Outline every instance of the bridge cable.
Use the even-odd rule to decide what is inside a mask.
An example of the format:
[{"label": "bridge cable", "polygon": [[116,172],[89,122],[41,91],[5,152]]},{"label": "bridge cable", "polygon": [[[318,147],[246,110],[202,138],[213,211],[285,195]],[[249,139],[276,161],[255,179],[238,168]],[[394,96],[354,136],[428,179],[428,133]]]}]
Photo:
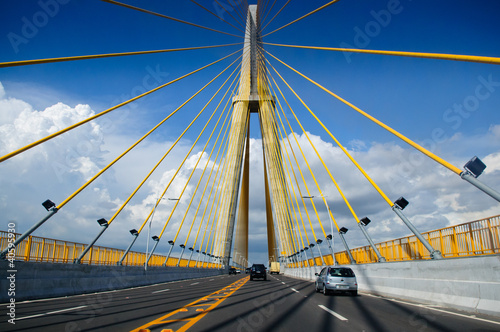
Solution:
[{"label": "bridge cable", "polygon": [[[102,116],[106,114],[130,103],[165,87],[183,79],[226,59],[242,50],[239,50],[228,55],[220,59],[193,71],[169,82],[152,89],[148,91],[110,108],[92,116],[86,119],[76,123],[68,127],[51,134],[41,139],[27,145],[19,149],[7,154],[0,158],[0,163],[14,156],[32,148],[36,146],[84,124]],[[57,207],[60,208],[61,206]]]},{"label": "bridge cable", "polygon": [[[229,108],[226,107],[231,99],[228,98],[222,114],[226,113],[226,117],[223,122],[215,142],[209,156],[206,164],[198,182],[197,187],[201,182],[206,170],[207,169],[216,146],[217,146],[222,133],[223,129],[226,128],[226,134],[229,127]],[[211,177],[216,163],[217,163],[222,145],[223,143],[219,144],[219,148],[214,161],[211,168],[208,176],[203,190],[195,213],[193,217],[193,221],[190,228],[192,228],[198,214],[200,208],[203,202],[203,198],[205,197],[206,190],[209,186]],[[200,231],[203,225],[204,218],[202,217],[200,221],[192,247],[194,249],[196,245]],[[190,230],[183,245],[187,245],[190,235],[191,230]],[[234,82],[231,84],[231,87]],[[222,136],[225,137],[225,135]],[[208,221],[207,224],[208,227]]]},{"label": "bridge cable", "polygon": [[274,0],[273,3],[269,9],[269,10],[261,12],[264,14],[265,12],[265,15],[262,20],[258,20],[261,22],[265,22],[265,21],[271,12],[275,5],[277,1],[278,0]]},{"label": "bridge cable", "polygon": [[[221,185],[220,185],[223,178],[226,173],[224,172],[228,158],[224,158],[224,160],[219,164],[210,193],[209,198],[206,205],[204,215],[208,207],[208,203],[212,194],[214,188],[216,188],[215,192],[210,209],[208,218],[208,222],[212,221],[211,227],[207,241],[205,245],[205,252],[207,252],[209,247],[210,243],[212,243],[214,227],[215,220],[217,219],[217,223],[215,225],[217,230],[218,221],[219,219],[215,217],[218,213],[220,200],[215,199],[220,196],[220,192],[222,189]],[[229,149],[230,136],[228,131],[229,125],[226,130],[227,135],[225,141],[223,152],[226,156]],[[214,206],[216,206],[215,211],[216,211],[214,216],[212,219],[212,214],[214,211]],[[204,241],[203,239],[200,247],[200,251],[203,246]],[[219,170],[222,170],[220,176],[218,176]],[[214,204],[217,202],[217,205]]]},{"label": "bridge cable", "polygon": [[[84,189],[98,177],[102,174],[113,165],[126,154],[132,150],[136,146],[157,129],[173,115],[189,102],[207,86],[219,76],[213,79],[180,106],[164,119],[155,126],[138,140],[131,146],[116,158],[100,171],[89,180],[81,187],[57,206],[57,209],[60,209]],[[157,90],[164,86],[161,86],[141,95],[140,96],[150,93]],[[213,64],[222,60],[229,56],[223,58],[211,64]],[[101,114],[108,111],[106,111],[99,113]],[[229,55],[230,56],[236,53],[236,52]],[[182,78],[187,76],[185,74]],[[119,104],[121,105],[125,103]]]},{"label": "bridge cable", "polygon": [[194,50],[206,49],[239,45],[244,44],[240,42],[241,43],[236,43],[228,44],[205,46],[170,49],[156,50],[143,51],[127,52],[118,53],[100,54],[77,56],[62,57],[56,58],[35,59],[31,60],[25,60],[9,62],[4,62],[0,63],[0,68],[5,68],[10,67],[32,65],[51,63],[70,61],[86,60],[93,59],[113,57],[136,55],[150,54]]},{"label": "bridge cable", "polygon": [[[210,162],[211,158],[219,140],[223,130],[225,128],[229,125],[228,121],[230,112],[226,112],[227,106],[229,104],[230,98],[228,98],[221,114],[215,126],[214,131],[210,134],[212,135],[216,128],[224,113],[226,113],[226,116],[223,122],[220,130],[209,155],[206,163],[202,173],[197,184],[195,191],[196,192],[202,180]],[[191,230],[193,226],[200,208],[204,196],[209,183],[210,175],[206,182],[198,205],[195,213],[193,217],[193,221],[185,241],[183,242],[186,246],[190,236]],[[238,76],[236,75],[231,84],[222,98],[217,107],[218,108],[235,82]],[[196,243],[200,229],[202,225],[202,222],[200,222],[195,240],[194,241],[193,247],[196,246]],[[195,195],[192,195],[192,197],[183,219],[185,219],[190,206],[193,200]],[[214,162],[216,162],[218,158],[218,154],[217,154]],[[210,169],[213,170],[214,167],[214,163]],[[221,147],[219,146],[219,152]]]},{"label": "bridge cable", "polygon": [[[296,143],[299,149],[313,179],[319,192],[322,192],[314,174],[300,145],[296,137],[295,133],[292,129],[290,124],[287,119],[285,114],[283,112],[283,115],[287,121],[288,125],[289,125],[293,135]],[[311,194],[307,185],[304,178],[303,180],[306,190],[311,202],[317,217],[322,230],[325,237],[326,237],[326,233],[324,230],[322,223],[320,219]],[[297,117],[281,91],[281,90],[274,80],[273,78],[275,85],[284,99],[293,115],[309,141],[311,145],[313,145]],[[313,235],[316,242],[317,239],[316,234],[313,229]],[[324,201],[324,197],[322,194],[323,199]],[[311,226],[312,228],[312,223]]]},{"label": "bridge cable", "polygon": [[344,52],[375,54],[395,56],[413,57],[434,59],[449,60],[471,62],[491,64],[500,65],[500,57],[477,56],[471,55],[446,54],[436,53],[415,52],[397,51],[373,50],[362,49],[344,48],[321,47],[293,45],[270,43],[263,42],[263,44],[276,46],[307,49],[322,50]]},{"label": "bridge cable", "polygon": [[[221,169],[222,171],[217,181],[216,190],[216,192],[212,200],[212,204],[210,210],[208,220],[212,220],[211,228],[209,234],[205,247],[205,252],[213,253],[213,246],[214,240],[217,234],[216,233],[218,226],[220,218],[217,218],[218,214],[220,210],[219,206],[220,204],[220,199],[216,199],[216,197],[220,197],[222,189],[221,183],[227,174],[225,171],[228,158],[224,158],[223,162],[219,164],[217,174]],[[231,138],[228,132],[227,137],[225,141],[224,154],[227,155],[227,151],[229,151],[229,143]],[[213,217],[211,216],[214,211],[214,205],[215,207],[215,213]],[[209,245],[211,247],[209,252],[208,248]],[[214,229],[214,223],[215,225],[215,232]],[[215,180],[213,184],[215,185]],[[216,218],[217,222],[215,223]]]},{"label": "bridge cable", "polygon": [[[290,194],[285,180],[284,171],[279,159],[279,149],[280,141],[276,129],[276,120],[273,116],[274,112],[270,107],[269,102],[261,99],[259,112],[263,141],[264,161],[269,160],[270,180],[275,198],[273,202],[274,203],[277,219],[278,234],[282,237],[286,234],[287,241],[283,243],[291,245],[295,248],[297,242],[295,238],[296,234],[293,231],[293,226],[291,225],[290,202]],[[258,75],[258,83],[259,95],[264,96],[269,96],[269,88],[265,79],[261,79],[261,76],[265,76],[264,63],[262,60],[262,53],[259,51],[259,65],[258,69],[262,72],[262,75]],[[290,233],[293,236],[291,244],[290,243]],[[289,229],[291,232],[284,232],[284,229]],[[270,157],[265,158],[266,154]]]},{"label": "bridge cable", "polygon": [[[310,143],[318,157],[321,162],[330,176],[331,179],[334,184],[345,202],[347,206],[353,215],[355,220],[359,222],[358,218],[351,206],[349,202],[343,193],[338,184],[329,170],[327,166],[324,162],[319,153],[312,142],[307,133],[300,122],[295,113],[292,109],[290,109],[296,120],[299,125],[303,131],[306,137]],[[312,111],[298,95],[284,79],[276,70],[270,63],[270,65],[273,69],[288,87],[304,106],[307,109],[312,113]],[[321,193],[321,191],[318,186],[318,190],[320,190],[320,194],[325,201],[324,197]],[[337,223],[335,222],[338,231],[339,229]],[[334,221],[335,221],[330,211],[329,212]]]},{"label": "bridge cable", "polygon": [[[187,131],[203,112],[216,95],[222,89],[222,85],[209,101],[177,139],[170,147],[157,164],[153,168],[122,205],[107,224],[109,226],[116,217],[128,203],[151,175],[177,144]],[[194,149],[195,145],[207,127],[215,112],[214,112],[197,138],[176,172],[172,179],[160,198],[156,200],[155,209],[160,202],[163,196],[191,152]],[[240,58],[237,58],[227,67],[195,94],[177,109],[174,113],[185,105],[191,100],[200,92],[202,91],[236,62]],[[108,227],[105,227],[90,245],[86,247],[84,251],[80,256],[78,260],[80,260],[91,247]],[[179,200],[177,200],[175,205],[167,222],[169,221],[179,202]],[[148,264],[156,245],[155,246],[147,259],[146,264]],[[237,66],[231,75],[231,77],[238,68]],[[187,182],[186,185],[182,191],[181,196],[187,186]],[[229,80],[230,76],[229,76],[223,85]],[[145,223],[144,223],[140,230],[141,232]],[[152,212],[154,214],[154,208]]]},{"label": "bridge cable", "polygon": [[[227,242],[224,240],[227,239],[229,230],[230,222],[227,217],[223,226],[219,232],[219,237],[220,241],[217,242],[218,246],[218,252],[224,254],[226,248]],[[224,195],[220,198],[224,201],[223,209],[219,211],[232,211],[235,206],[233,205],[237,204],[237,200],[230,200],[230,195]],[[236,134],[241,137],[246,137],[248,129],[248,125],[250,113],[248,113],[245,119],[245,123],[241,127],[246,129]],[[239,172],[233,168],[230,172],[226,172],[226,177],[223,188],[228,188],[227,184],[229,180],[234,178],[234,172]],[[232,159],[231,163],[238,159],[243,157],[232,152],[228,157]],[[238,139],[231,139],[231,145],[235,146],[236,142],[241,141]],[[228,150],[231,152],[235,151],[235,149],[231,148]],[[233,106],[233,112],[236,110]],[[228,207],[228,209],[225,208]]]},{"label": "bridge cable", "polygon": [[[109,226],[111,223],[118,215],[128,203],[135,195],[142,186],[153,173],[159,166],[172,150],[177,144],[183,136],[192,123],[188,127],[177,139],[170,147],[168,150],[151,170],[143,180],[125,201],[119,209],[115,213],[111,218],[108,223]],[[224,83],[215,94],[209,102],[210,103],[211,101],[220,90],[227,81],[227,79]],[[202,131],[202,134],[213,116],[213,113],[212,115],[206,124]],[[138,231],[139,235],[144,225],[144,223]],[[232,63],[227,67],[232,66],[239,58]],[[229,75],[232,76],[237,68]],[[201,137],[199,135],[196,141]],[[220,73],[222,74],[225,70]]]},{"label": "bridge cable", "polygon": [[[328,93],[352,108],[358,112],[393,134],[426,155],[452,171],[458,174],[462,172],[460,169],[445,161],[411,140],[406,137],[360,109],[351,103],[330,91],[306,76],[296,70],[266,51],[270,55],[277,60],[298,74]],[[393,204],[388,198],[369,177],[355,161],[347,153],[347,155],[360,170],[375,188],[389,204],[389,205],[393,206]],[[326,128],[318,118],[313,114],[313,115],[317,120],[323,127],[332,138],[334,137]],[[343,149],[345,154],[347,150]],[[342,148],[340,144],[339,147]]]},{"label": "bridge cable", "polygon": [[[187,214],[193,201],[200,184],[206,168],[208,165],[212,154],[215,149],[217,141],[216,141],[213,146],[209,156],[203,172],[200,177],[187,208],[176,235],[173,241],[176,242],[176,240],[187,216]],[[193,167],[193,169],[186,183],[186,187],[189,182],[197,167],[199,162],[211,139],[221,119],[224,114],[222,111],[211,133],[202,149],[202,153]],[[226,91],[224,95],[219,102],[214,111],[214,112],[208,121],[210,121],[213,116],[220,106],[223,100],[226,98],[227,94],[230,90],[232,85],[235,81],[238,76],[236,74],[233,81]],[[186,245],[193,226],[196,218],[193,218],[187,237],[183,244]],[[210,103],[215,96],[225,84],[229,80],[229,76],[226,81],[207,104]],[[227,120],[229,113],[228,111],[226,115],[226,120]],[[231,75],[233,75],[237,68],[236,68]],[[202,132],[205,130],[206,126],[205,127]],[[224,128],[222,126],[221,130]],[[220,137],[220,131],[219,134]]]},{"label": "bridge cable", "polygon": [[242,22],[235,18],[227,9],[216,0],[214,1],[221,6],[224,10],[226,12],[237,22],[243,26],[247,25],[246,24],[242,24],[246,22],[246,16],[247,16],[244,12],[242,17],[241,13],[240,15],[240,10],[236,9],[229,0],[227,3],[231,6],[231,7],[233,11],[237,12],[236,13],[242,21]]},{"label": "bridge cable", "polygon": [[[212,4],[215,6],[215,3],[220,6],[223,10],[225,12],[236,22],[244,28],[245,28],[245,24],[244,24],[240,21],[241,17],[239,13],[236,10],[236,12],[240,18],[240,19],[235,18],[226,8],[226,7],[221,4],[216,0],[213,0],[216,2]],[[234,10],[234,7],[231,6],[233,10]],[[244,38],[243,35],[242,37]]]},{"label": "bridge cable", "polygon": [[[432,259],[441,259],[442,257],[441,253],[433,248],[430,244],[413,225],[403,214],[400,208],[399,208],[392,202],[388,201],[388,202],[392,209],[415,235],[418,239],[424,246],[428,250],[431,255]],[[309,111],[322,126],[342,149],[351,160],[357,165],[358,165],[343,146],[336,139],[327,129],[311,110],[310,108],[307,108]],[[359,220],[352,209],[351,209],[350,205],[338,187],[340,193],[344,199],[351,212],[356,219],[360,226],[360,222]],[[385,258],[380,255],[375,246],[367,236],[367,238],[377,255],[379,259],[385,261]],[[298,98],[297,95],[276,70],[272,65],[268,62],[274,70]],[[334,179],[328,169],[327,170],[332,180]],[[364,174],[366,174],[367,179],[371,180],[367,174],[363,169]],[[384,193],[380,190],[381,195],[385,196],[387,198]],[[358,169],[363,170],[359,165]],[[305,105],[300,98],[298,99]]]},{"label": "bridge cable", "polygon": [[[303,225],[306,237],[308,243],[310,242],[308,237],[307,230],[304,224],[301,214],[300,213],[300,217],[302,221],[302,225]],[[295,154],[291,145],[288,138],[288,134],[286,134],[286,130],[285,129],[285,133],[296,162],[298,164]],[[299,230],[301,239],[304,248],[304,246],[302,237],[302,233],[300,230],[300,225],[299,227],[298,222],[297,220],[297,225]],[[307,208],[301,194],[301,198],[304,205],[305,210],[306,208],[306,213],[308,217],[309,218],[309,215],[307,211]],[[283,113],[284,113],[283,108],[279,99],[278,97],[277,100],[279,106]],[[276,112],[279,118],[283,128],[284,130],[283,123],[279,114],[279,112]],[[285,145],[285,151],[288,157],[288,160],[290,160],[287,150]],[[292,171],[294,174],[295,180],[296,178],[295,172],[293,169],[293,165],[292,167]],[[297,186],[300,193],[300,187],[297,181]],[[276,94],[273,88],[273,94],[276,95]],[[300,166],[298,166],[299,170],[300,170]],[[268,84],[270,85],[272,89],[272,85]],[[300,211],[300,207],[298,205],[299,209]],[[304,178],[302,177],[304,181],[305,182]],[[310,219],[309,220],[309,222],[311,222]],[[312,224],[311,224],[311,228],[312,228]],[[290,164],[291,166],[291,161]]]},{"label": "bridge cable", "polygon": [[[290,165],[301,200],[310,223],[309,214],[299,185],[298,180],[289,155],[288,150],[284,144],[285,149],[284,149],[288,160],[287,167],[288,170],[288,165]],[[281,117],[278,111],[277,113],[281,126],[287,140],[290,150],[293,155],[296,164],[300,172],[301,172],[299,164],[291,143],[289,139],[289,136],[284,125]],[[300,210],[300,206],[297,200],[296,194],[294,190],[294,195],[302,224],[305,233],[306,239],[308,243],[310,242],[306,227],[303,220],[301,211]],[[296,220],[298,229],[299,229],[302,245],[304,247],[302,236],[302,232],[300,230],[300,225],[298,224],[298,220]],[[284,110],[281,103],[279,98],[277,98],[278,105],[284,115]],[[305,179],[301,173],[303,180],[305,184]],[[284,141],[283,134],[281,137],[282,141]],[[293,188],[296,186],[292,186],[292,190]],[[280,134],[281,136],[281,129]]]},{"label": "bridge cable", "polygon": [[[173,176],[168,184],[160,196],[162,199],[170,186],[191,152],[194,148],[201,135],[208,125],[208,121],[203,130],[198,136]],[[182,104],[184,105],[190,100],[196,96],[234,64],[240,57],[234,61],[227,67],[210,81],[185,102]],[[204,111],[208,105],[213,99],[216,96],[214,95],[195,117],[185,129],[177,139],[176,144],[180,139],[194,123]],[[158,238],[161,239],[164,232],[174,212],[180,201],[181,200],[177,200],[171,212],[169,217],[165,223],[161,232]],[[147,221],[154,210],[154,207],[152,211],[146,220]],[[181,196],[185,189],[187,185],[182,190]],[[228,78],[223,85],[227,82],[232,74]],[[145,223],[142,224],[141,231],[145,224]],[[218,93],[222,87],[222,85],[217,92]],[[157,205],[159,204],[159,200],[157,200]]]},{"label": "bridge cable", "polygon": [[101,1],[116,5],[117,5],[138,11],[154,15],[171,20],[193,26],[211,31],[236,37],[241,38],[243,37],[233,34],[214,29],[189,22],[158,13],[152,11],[137,7],[122,3],[117,1],[111,0],[101,0]]},{"label": "bridge cable", "polygon": [[262,31],[278,16],[285,7],[289,4],[291,0],[287,0],[287,1],[281,8],[271,19],[261,30]]},{"label": "bridge cable", "polygon": [[295,23],[327,7],[339,1],[340,0],[333,0],[328,3],[320,7],[301,17],[279,28],[262,36],[261,38],[263,38],[278,31]]},{"label": "bridge cable", "polygon": [[[227,160],[225,157],[223,161],[219,163],[217,169],[209,194],[204,210],[202,217],[202,220],[204,220],[210,202],[212,202],[209,214],[207,219],[207,223],[201,243],[199,247],[201,251],[205,242],[206,231],[211,219],[212,221],[212,225],[210,230],[208,239],[205,247],[205,251],[207,251],[211,236],[210,235],[213,230],[214,222],[216,218],[212,218],[212,214],[216,199],[219,195],[219,190],[221,190],[220,182],[224,173],[225,165]],[[230,126],[230,122],[228,122],[225,130],[224,137],[224,146],[222,156],[226,154],[229,146],[228,145],[230,139],[229,132]],[[221,143],[218,150],[216,160],[214,163],[214,167],[218,159],[223,144]],[[214,197],[212,199],[212,195],[214,192],[214,188],[218,188],[215,191]],[[221,175],[219,177],[219,173],[222,169]]]}]

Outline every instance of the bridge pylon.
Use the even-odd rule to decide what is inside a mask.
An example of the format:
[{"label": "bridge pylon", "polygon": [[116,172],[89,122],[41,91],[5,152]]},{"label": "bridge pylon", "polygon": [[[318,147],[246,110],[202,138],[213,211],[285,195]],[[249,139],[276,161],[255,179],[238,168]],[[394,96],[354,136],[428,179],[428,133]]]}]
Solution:
[{"label": "bridge pylon", "polygon": [[[236,210],[239,197],[238,224],[235,236],[233,263],[242,267],[248,265],[248,239],[249,161],[249,123],[250,113],[258,113],[263,144],[266,197],[266,214],[268,241],[268,251],[269,261],[278,261],[280,247],[277,245],[275,229],[279,231],[282,248],[288,254],[292,253],[291,228],[284,225],[290,225],[290,216],[287,210],[286,191],[281,160],[280,141],[278,137],[274,115],[275,103],[274,98],[268,88],[265,67],[261,52],[262,46],[257,5],[250,5],[248,9],[244,44],[238,93],[233,99],[233,109],[230,132],[230,145],[227,152],[227,179],[223,193],[226,203],[220,215],[222,221],[227,221],[225,233],[223,259],[223,264],[228,270],[230,261],[236,217]],[[283,207],[274,213],[279,220],[280,228],[273,220],[273,212],[272,205]]]}]

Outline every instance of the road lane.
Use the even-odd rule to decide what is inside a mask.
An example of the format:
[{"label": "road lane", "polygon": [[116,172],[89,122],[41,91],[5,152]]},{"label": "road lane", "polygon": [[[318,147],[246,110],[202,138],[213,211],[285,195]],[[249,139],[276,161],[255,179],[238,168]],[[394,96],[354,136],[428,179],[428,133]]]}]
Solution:
[{"label": "road lane", "polygon": [[[43,315],[32,318],[17,320],[15,325],[9,324],[6,304],[0,306],[0,331],[24,331],[28,330],[41,331],[129,331],[162,315],[168,310],[172,311],[197,299],[202,295],[207,294],[222,288],[236,280],[224,275],[216,277],[204,278],[193,280],[180,281],[121,290],[50,299],[20,302],[16,304],[16,318],[30,317],[36,315]],[[70,308],[80,307],[86,306],[72,311],[60,311]],[[200,282],[196,285],[190,285],[195,282]],[[155,292],[167,289],[170,291]]]},{"label": "road lane", "polygon": [[[53,299],[21,302],[16,304],[16,314],[18,318],[26,317],[17,321],[15,326],[7,323],[6,306],[2,304],[0,312],[3,318],[0,322],[0,331],[131,331],[154,321],[161,322],[176,319],[175,332],[183,328],[189,332],[206,331],[232,331],[241,332],[264,331],[328,331],[332,330],[353,331],[500,331],[500,319],[479,315],[473,316],[459,311],[380,297],[362,293],[356,297],[340,294],[326,296],[316,292],[312,282],[290,278],[283,275],[270,275],[267,281],[257,280],[240,284],[236,283],[245,279],[247,275],[222,276],[167,283],[130,289]],[[167,325],[158,324],[150,326],[152,331],[160,331]],[[178,319],[187,319],[194,323],[189,327]],[[223,297],[227,297],[210,309],[206,309]]]},{"label": "road lane", "polygon": [[357,296],[338,294],[325,296],[321,293],[316,293],[312,282],[298,280],[279,275],[269,276],[268,281],[249,281],[223,304],[204,317],[202,321],[190,328],[188,332],[209,331],[234,331],[241,332],[264,331],[330,331],[334,330],[351,331],[467,331],[473,330],[488,331],[499,331],[500,319],[485,317],[483,321],[469,315],[460,315],[448,309],[436,311],[434,307],[383,298],[361,293]]}]

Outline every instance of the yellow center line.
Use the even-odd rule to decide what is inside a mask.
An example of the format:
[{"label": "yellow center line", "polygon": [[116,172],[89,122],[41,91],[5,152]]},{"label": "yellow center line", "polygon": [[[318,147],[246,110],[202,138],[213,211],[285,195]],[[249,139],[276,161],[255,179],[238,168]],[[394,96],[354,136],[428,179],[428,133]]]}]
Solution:
[{"label": "yellow center line", "polygon": [[[186,331],[197,322],[203,318],[208,313],[219,305],[241,287],[249,280],[249,277],[245,277],[219,290],[201,298],[167,314],[131,331],[131,332],[150,331],[149,328],[158,325],[162,325],[161,327],[167,331],[170,331],[164,326],[170,323],[188,322],[175,332],[181,332]],[[208,308],[202,309],[196,309],[193,313],[200,313],[192,317],[175,319],[167,319],[178,313],[185,313],[191,308],[201,307],[199,306],[209,306]],[[212,303],[201,304],[198,302],[208,301],[216,301]],[[209,297],[214,296],[214,299]]]}]

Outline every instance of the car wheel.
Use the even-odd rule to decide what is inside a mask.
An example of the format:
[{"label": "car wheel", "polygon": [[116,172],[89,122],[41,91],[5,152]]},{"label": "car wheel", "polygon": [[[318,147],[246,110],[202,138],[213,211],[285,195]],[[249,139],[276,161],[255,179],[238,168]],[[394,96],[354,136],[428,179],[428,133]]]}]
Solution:
[{"label": "car wheel", "polygon": [[329,292],[328,291],[325,284],[323,284],[323,295],[327,296]]},{"label": "car wheel", "polygon": [[352,291],[351,292],[352,297],[353,296],[357,296],[358,295],[358,291],[356,290]]}]

